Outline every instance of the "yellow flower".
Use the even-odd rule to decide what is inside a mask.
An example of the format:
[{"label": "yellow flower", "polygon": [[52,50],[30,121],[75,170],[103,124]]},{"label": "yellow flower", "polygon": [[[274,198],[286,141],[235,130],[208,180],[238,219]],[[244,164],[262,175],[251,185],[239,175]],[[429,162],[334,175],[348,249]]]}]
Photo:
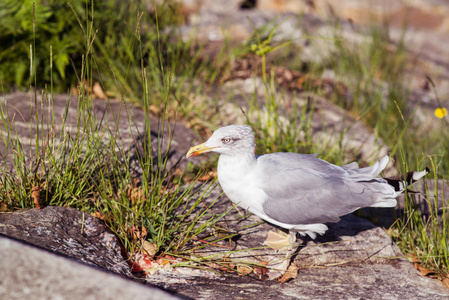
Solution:
[{"label": "yellow flower", "polygon": [[443,107],[438,107],[440,108],[435,109],[434,113],[436,117],[441,119],[445,117],[447,114],[447,109]]}]

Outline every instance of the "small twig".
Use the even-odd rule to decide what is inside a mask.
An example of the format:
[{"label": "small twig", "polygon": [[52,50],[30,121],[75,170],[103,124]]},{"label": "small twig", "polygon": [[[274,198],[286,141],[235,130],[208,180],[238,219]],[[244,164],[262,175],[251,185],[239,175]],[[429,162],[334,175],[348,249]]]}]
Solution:
[{"label": "small twig", "polygon": [[200,242],[205,243],[210,245],[219,247],[224,248],[231,250],[232,250],[232,247],[224,246],[209,242],[205,241],[206,240],[199,239],[195,237],[193,237],[191,238]]}]

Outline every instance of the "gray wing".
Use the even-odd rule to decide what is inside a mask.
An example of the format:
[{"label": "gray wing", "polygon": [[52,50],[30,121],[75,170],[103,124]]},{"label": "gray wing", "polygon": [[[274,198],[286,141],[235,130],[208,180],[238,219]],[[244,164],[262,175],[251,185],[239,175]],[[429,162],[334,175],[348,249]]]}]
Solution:
[{"label": "gray wing", "polygon": [[[262,188],[269,197],[263,205],[264,212],[271,218],[280,222],[290,224],[310,224],[332,222],[338,222],[341,216],[349,213],[359,208],[369,206],[373,203],[371,190],[366,186],[372,182],[359,182],[348,180],[349,176],[346,168],[337,166],[311,156],[291,153],[277,153],[258,157],[258,166],[263,177]],[[376,179],[368,178],[372,181]]]}]

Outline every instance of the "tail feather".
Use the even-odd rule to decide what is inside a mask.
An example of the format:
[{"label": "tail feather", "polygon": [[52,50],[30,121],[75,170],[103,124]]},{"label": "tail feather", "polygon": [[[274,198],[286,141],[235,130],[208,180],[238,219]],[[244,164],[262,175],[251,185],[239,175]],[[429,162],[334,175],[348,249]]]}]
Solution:
[{"label": "tail feather", "polygon": [[342,166],[343,169],[348,170],[352,170],[359,169],[359,166],[357,162],[353,162]]},{"label": "tail feather", "polygon": [[302,236],[309,235],[311,239],[315,239],[317,233],[321,235],[325,235],[324,234],[328,229],[328,227],[324,224],[302,224],[304,225],[299,225],[294,227],[290,229],[290,233],[293,232],[297,232]]},{"label": "tail feather", "polygon": [[[378,192],[382,190],[386,193],[381,193],[383,195],[375,199],[374,203],[369,206],[374,207],[392,207],[396,206],[397,202],[396,197],[398,196],[412,184],[423,177],[431,171],[426,166],[426,169],[420,172],[416,171],[407,173],[406,176],[399,176],[387,178],[383,178],[388,185],[383,184],[384,189],[378,189]],[[381,166],[378,168],[382,167],[382,163],[386,161],[384,157],[380,163]]]},{"label": "tail feather", "polygon": [[412,172],[408,172],[405,177],[403,176],[384,178],[387,182],[387,183],[395,188],[395,191],[400,192],[404,191],[407,187],[426,175],[430,172],[429,168],[426,167],[426,169],[420,172],[416,171]]},{"label": "tail feather", "polygon": [[371,207],[395,207],[397,204],[397,200],[394,198],[380,198],[382,199],[377,199],[377,201],[373,204],[369,206]]},{"label": "tail feather", "polygon": [[[386,155],[378,162],[371,166],[363,168],[357,169],[355,170],[357,175],[365,175],[373,177],[377,176],[382,170],[384,170],[389,161],[389,157]],[[348,165],[344,166],[346,170],[350,170],[353,168],[347,168]]]}]

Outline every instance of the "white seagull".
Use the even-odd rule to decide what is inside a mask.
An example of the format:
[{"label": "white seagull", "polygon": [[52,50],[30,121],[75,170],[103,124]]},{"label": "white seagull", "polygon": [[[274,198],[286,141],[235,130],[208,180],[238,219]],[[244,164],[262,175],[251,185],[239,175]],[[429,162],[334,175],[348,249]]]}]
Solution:
[{"label": "white seagull", "polygon": [[192,147],[187,154],[187,158],[208,152],[215,152],[220,154],[217,168],[218,180],[224,192],[231,201],[270,223],[289,230],[287,256],[280,268],[281,272],[269,272],[270,280],[284,273],[289,265],[297,233],[315,238],[317,233],[323,235],[328,228],[324,223],[338,222],[342,216],[364,207],[396,207],[396,197],[404,191],[408,185],[426,175],[429,169],[419,172],[410,172],[405,179],[389,179],[376,177],[386,166],[389,161],[388,155],[370,167],[360,168],[356,162],[342,166],[338,166],[317,158],[313,155],[294,153],[275,153],[256,156],[254,134],[250,126],[242,125],[231,125],[217,129],[205,143]]}]

